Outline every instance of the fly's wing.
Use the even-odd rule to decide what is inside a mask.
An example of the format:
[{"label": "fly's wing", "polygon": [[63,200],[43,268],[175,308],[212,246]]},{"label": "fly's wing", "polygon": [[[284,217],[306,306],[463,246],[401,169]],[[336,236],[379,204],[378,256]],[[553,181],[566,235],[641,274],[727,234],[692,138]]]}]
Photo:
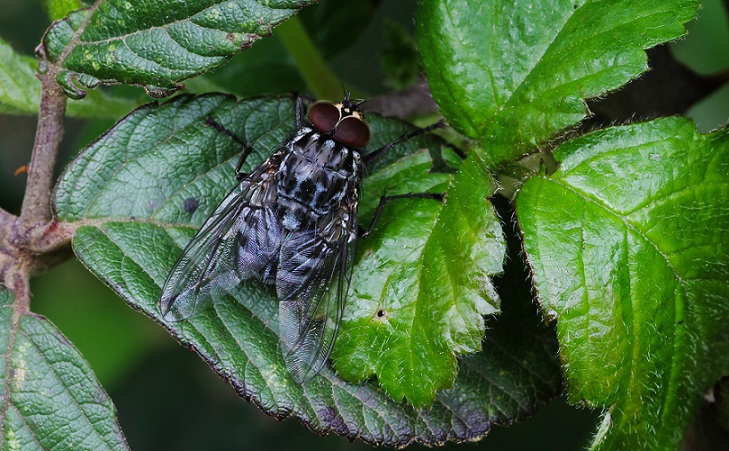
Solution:
[{"label": "fly's wing", "polygon": [[354,238],[357,229],[356,202],[353,206],[345,206],[345,214],[329,224],[323,232],[320,228],[295,232],[282,245],[276,283],[279,300],[279,316],[281,345],[289,371],[297,382],[303,383],[311,379],[321,370],[333,348],[342,318],[347,293],[350,283],[353,264]]},{"label": "fly's wing", "polygon": [[218,206],[192,240],[186,247],[170,272],[163,287],[160,302],[161,312],[166,320],[177,321],[189,318],[199,304],[228,293],[242,281],[254,277],[265,279],[271,265],[277,263],[277,253],[280,248],[282,232],[280,222],[275,212],[276,187],[273,175],[278,167],[269,163],[270,158],[231,191]]}]

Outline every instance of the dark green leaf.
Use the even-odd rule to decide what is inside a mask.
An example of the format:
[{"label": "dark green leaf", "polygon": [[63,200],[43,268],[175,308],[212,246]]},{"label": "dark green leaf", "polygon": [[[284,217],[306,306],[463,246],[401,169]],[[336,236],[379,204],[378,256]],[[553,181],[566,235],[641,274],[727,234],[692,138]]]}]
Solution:
[{"label": "dark green leaf", "polygon": [[166,95],[178,88],[178,82],[219,66],[261,37],[269,35],[274,27],[295,13],[300,8],[314,0],[279,0],[275,1],[235,0],[216,2],[201,0],[182,2],[167,0],[152,2],[133,0],[111,0],[96,3],[94,7],[72,13],[66,19],[54,23],[43,39],[43,50],[51,61],[68,71],[59,75],[66,78],[67,91],[80,90],[93,86],[95,80],[106,82],[121,82],[144,85],[151,95]]},{"label": "dark green leaf", "polygon": [[[234,182],[233,170],[242,149],[227,136],[203,124],[210,115],[254,147],[246,169],[260,162],[294,130],[293,103],[290,99],[260,98],[237,102],[231,97],[212,95],[198,98],[181,97],[164,104],[147,106],[133,113],[85,151],[69,166],[55,193],[55,206],[60,219],[79,224],[73,247],[82,261],[130,304],[160,322],[184,343],[192,347],[244,396],[272,415],[297,417],[316,431],[328,431],[378,444],[403,445],[415,440],[434,445],[446,440],[470,440],[485,435],[493,421],[506,422],[530,413],[538,400],[554,395],[559,384],[549,330],[538,326],[532,314],[516,313],[489,331],[483,352],[462,359],[455,388],[438,394],[431,409],[419,410],[390,398],[374,380],[356,384],[340,379],[328,365],[318,377],[302,386],[294,382],[285,368],[278,344],[277,303],[274,293],[255,283],[244,284],[236,295],[217,299],[210,308],[203,308],[187,321],[164,323],[159,314],[158,298],[167,273],[184,246]],[[447,276],[454,293],[439,293],[430,299],[414,291],[413,297],[421,310],[433,303],[433,321],[440,321],[447,312],[451,317],[423,339],[446,344],[438,360],[454,366],[453,351],[470,352],[478,348],[483,332],[482,313],[495,310],[483,296],[494,296],[486,274],[499,271],[504,250],[501,236],[473,236],[495,228],[493,213],[485,198],[491,189],[480,181],[475,191],[462,190],[459,184],[474,177],[477,166],[467,159],[460,179],[438,174],[427,174],[427,153],[414,151],[429,147],[437,151],[442,142],[432,137],[420,137],[401,146],[375,169],[365,189],[442,189],[449,182],[452,188],[445,206],[429,199],[413,199],[393,206],[399,214],[421,218],[418,230],[388,213],[377,226],[377,236],[363,241],[353,279],[374,276],[366,262],[375,250],[407,262],[396,235],[425,248],[414,251],[424,263],[419,276],[422,291],[431,290]],[[394,139],[406,130],[402,122],[369,117],[374,133],[372,148]],[[397,388],[422,403],[432,396],[437,381],[423,381],[418,386]],[[360,299],[354,299],[362,284],[353,290],[346,316],[357,322]],[[364,215],[370,215],[380,193],[368,192],[363,200]],[[349,323],[342,325],[342,335],[356,336]],[[374,367],[371,355],[358,362],[368,369]],[[185,200],[197,202],[197,210],[185,210]],[[467,208],[467,216],[453,214],[462,208]],[[412,352],[404,348],[395,361]],[[402,314],[390,303],[393,317]],[[399,334],[411,331],[398,325]],[[474,261],[481,272],[473,274]]]},{"label": "dark green leaf", "polygon": [[684,33],[683,23],[693,18],[698,5],[698,0],[599,1],[586,0],[566,1],[493,0],[486,2],[479,0],[434,0],[421,3],[417,16],[418,42],[433,95],[451,125],[469,137],[480,141],[484,160],[496,164],[518,157],[561,131],[579,122],[589,113],[583,99],[600,96],[623,85],[647,69],[645,49],[678,37]]},{"label": "dark green leaf", "polygon": [[716,385],[714,388],[714,393],[716,404],[716,408],[718,415],[718,421],[720,425],[725,431],[729,432],[729,376],[724,376]]},{"label": "dark green leaf", "polygon": [[568,380],[570,401],[585,401],[593,406],[608,406],[594,449],[678,449],[683,433],[708,387],[729,371],[729,302],[729,177],[729,133],[725,130],[709,135],[697,135],[692,122],[681,118],[668,118],[646,123],[602,130],[562,145],[555,154],[561,168],[552,176],[537,177],[526,183],[517,200],[517,213],[524,232],[525,247],[535,275],[537,289],[545,316],[557,320],[560,350]]},{"label": "dark green leaf", "polygon": [[385,47],[380,54],[380,60],[382,69],[386,77],[385,84],[394,89],[403,89],[408,88],[415,84],[422,71],[420,56],[411,32],[394,22],[388,21],[385,24]]},{"label": "dark green leaf", "polygon": [[12,304],[13,295],[0,285],[0,346],[3,351],[1,382],[4,388],[0,403],[0,417],[2,442],[5,449],[77,449],[90,450],[113,449],[128,449],[116,419],[116,409],[96,380],[91,369],[79,353],[57,329],[44,318],[31,313],[16,314]]},{"label": "dark green leaf", "polygon": [[378,0],[362,0],[354,2],[343,2],[339,0],[322,0],[316,8],[307,8],[302,11],[300,17],[309,34],[324,58],[331,59],[352,45],[362,34],[369,24],[376,9]]},{"label": "dark green leaf", "polygon": [[[233,94],[240,97],[252,97],[262,93],[273,94],[287,94],[291,92],[307,92],[307,87],[300,75],[294,62],[289,58],[282,57],[287,51],[278,36],[278,31],[271,37],[260,41],[248,50],[237,55],[227,64],[217,70],[186,82],[186,91],[195,93],[216,92],[223,92]],[[206,82],[215,84],[212,88]],[[203,85],[198,89],[199,84]]]},{"label": "dark green leaf", "polygon": [[[40,98],[40,83],[35,75],[37,63],[36,59],[17,54],[7,43],[0,39],[0,113],[11,114],[37,114]],[[84,102],[68,102],[68,116],[79,117],[118,117],[134,108],[137,104],[130,100],[112,96],[101,91],[96,91]]]}]

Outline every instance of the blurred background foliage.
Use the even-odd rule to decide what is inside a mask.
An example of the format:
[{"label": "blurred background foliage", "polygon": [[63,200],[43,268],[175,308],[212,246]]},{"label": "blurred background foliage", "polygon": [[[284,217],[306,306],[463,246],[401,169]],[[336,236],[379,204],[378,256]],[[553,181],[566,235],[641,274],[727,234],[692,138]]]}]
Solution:
[{"label": "blurred background foliage", "polygon": [[[179,346],[162,328],[129,308],[74,259],[33,280],[33,311],[47,316],[79,348],[118,407],[120,422],[132,449],[324,449],[367,449],[366,445],[334,436],[320,438],[293,420],[279,422],[238,398],[198,357]],[[729,112],[729,1],[705,0],[698,20],[689,24],[690,35],[687,39],[649,51],[651,71],[624,89],[589,105],[596,115],[584,124],[585,128],[670,114],[688,114],[704,132],[726,124]],[[324,0],[318,5],[305,9],[299,18],[345,87],[369,98],[390,90],[408,88],[416,82],[421,71],[412,35],[416,0],[375,0],[348,2],[345,8],[335,0]],[[242,97],[308,91],[277,32],[271,37],[260,41],[219,70],[186,82],[188,92],[225,91]],[[464,445],[469,449],[583,449],[596,424],[597,412],[567,406],[561,398],[541,408],[531,420],[507,428],[497,427],[477,445]],[[0,115],[0,207],[18,214],[26,175],[13,175],[16,169],[28,163],[36,125],[35,117]],[[0,16],[0,36],[21,54],[30,55],[51,22],[40,1],[3,0]],[[57,169],[58,173],[76,152],[115,122],[109,119],[84,120],[69,118]],[[103,88],[141,103],[150,101],[139,88],[119,87]],[[701,424],[688,435],[711,434]]]}]

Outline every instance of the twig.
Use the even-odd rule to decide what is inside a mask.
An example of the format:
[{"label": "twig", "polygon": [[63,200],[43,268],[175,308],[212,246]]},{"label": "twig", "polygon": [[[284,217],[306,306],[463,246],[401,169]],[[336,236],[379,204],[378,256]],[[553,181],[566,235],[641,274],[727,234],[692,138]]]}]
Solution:
[{"label": "twig", "polygon": [[52,215],[50,202],[54,168],[58,149],[64,133],[64,120],[66,104],[66,96],[56,81],[56,70],[52,65],[48,71],[37,75],[41,82],[41,100],[34,146],[28,170],[27,185],[20,216],[16,217],[5,211],[0,209],[0,283],[14,294],[11,334],[17,329],[20,316],[29,311],[31,295],[28,282],[32,273],[48,268],[50,264],[57,263],[60,258],[67,258],[72,231],[64,224],[60,224]]},{"label": "twig", "polygon": [[4,209],[0,208],[0,229],[2,229],[2,225],[5,224],[9,223],[15,220],[15,216],[11,214],[4,210]]},{"label": "twig", "polygon": [[373,98],[363,105],[363,110],[368,111],[375,112],[384,116],[406,119],[415,116],[421,116],[438,113],[438,108],[433,99],[426,80],[422,75],[417,84],[412,87],[405,90],[390,93]]},{"label": "twig", "polygon": [[66,96],[61,88],[55,80],[55,71],[52,70],[46,73],[37,75],[41,82],[42,91],[38,122],[34,147],[28,171],[28,180],[18,225],[25,230],[18,230],[20,236],[29,239],[27,232],[50,221],[51,217],[50,200],[53,173],[58,149],[64,133],[64,120],[66,105]]}]

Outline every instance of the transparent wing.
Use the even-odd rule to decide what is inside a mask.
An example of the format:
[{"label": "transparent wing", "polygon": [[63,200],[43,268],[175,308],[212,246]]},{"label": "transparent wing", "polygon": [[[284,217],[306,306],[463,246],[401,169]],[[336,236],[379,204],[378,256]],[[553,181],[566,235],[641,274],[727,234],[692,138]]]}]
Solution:
[{"label": "transparent wing", "polygon": [[254,277],[270,283],[278,260],[277,255],[281,245],[282,229],[273,207],[276,197],[276,187],[272,177],[266,177],[264,171],[274,173],[277,167],[264,168],[265,162],[259,169],[243,180],[224,198],[184,250],[171,270],[163,287],[160,299],[160,309],[166,320],[177,321],[189,318],[200,304],[228,293],[242,281]]},{"label": "transparent wing", "polygon": [[347,293],[350,283],[353,264],[354,238],[357,228],[355,203],[340,220],[329,224],[328,230],[323,231],[319,228],[293,233],[282,245],[276,284],[279,300],[279,316],[281,345],[289,371],[297,382],[303,383],[311,379],[321,370],[333,348],[342,318]]}]

